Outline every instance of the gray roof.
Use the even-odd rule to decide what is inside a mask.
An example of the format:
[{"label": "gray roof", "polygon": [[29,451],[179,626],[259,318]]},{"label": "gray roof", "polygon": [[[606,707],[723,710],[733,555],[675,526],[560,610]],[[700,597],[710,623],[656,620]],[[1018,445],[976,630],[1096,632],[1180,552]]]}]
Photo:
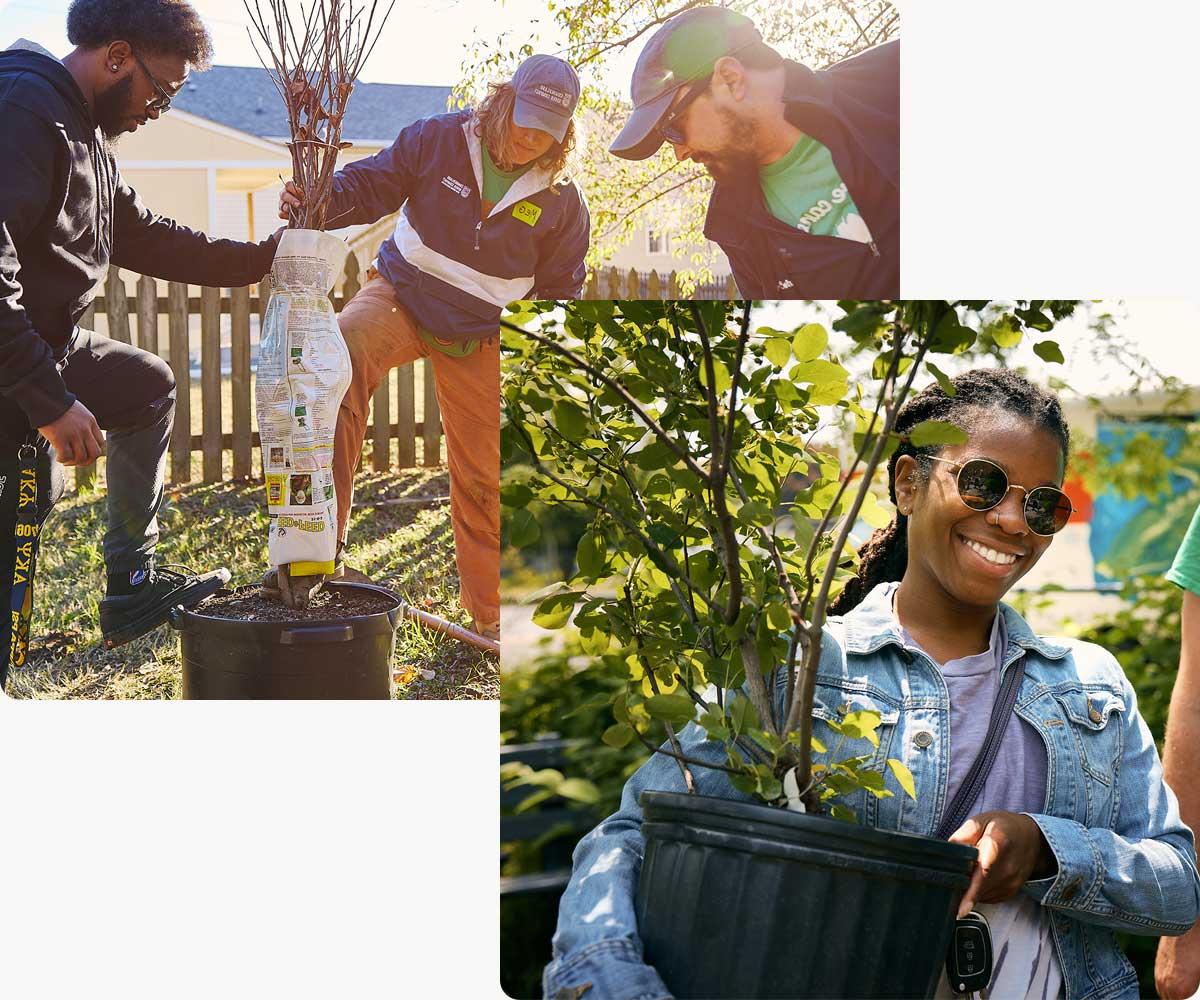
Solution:
[{"label": "gray roof", "polygon": [[[172,106],[229,127],[261,137],[282,138],[290,135],[283,101],[264,67],[213,66],[210,70],[192,75],[178,96],[173,99]],[[344,141],[364,141],[377,140],[390,143],[404,127],[420,119],[445,112],[451,87],[365,83],[359,81],[351,97],[342,131]]]}]

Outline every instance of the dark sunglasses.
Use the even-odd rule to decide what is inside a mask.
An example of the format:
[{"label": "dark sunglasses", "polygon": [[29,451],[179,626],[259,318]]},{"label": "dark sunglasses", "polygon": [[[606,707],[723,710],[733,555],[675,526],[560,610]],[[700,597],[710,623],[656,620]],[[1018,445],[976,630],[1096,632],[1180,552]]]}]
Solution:
[{"label": "dark sunglasses", "polygon": [[675,123],[688,106],[698,98],[708,87],[713,79],[710,73],[708,76],[692,85],[683,98],[663,116],[657,127],[657,131],[664,141],[675,144],[683,144],[685,140],[682,128]]},{"label": "dark sunglasses", "polygon": [[172,96],[160,83],[133,49],[130,53],[150,81],[159,96],[147,103],[146,108],[157,112],[161,114],[167,112],[171,107]]},{"label": "dark sunglasses", "polygon": [[1024,493],[1023,516],[1030,531],[1040,536],[1051,536],[1065,527],[1073,512],[1073,507],[1067,495],[1058,488],[1042,486],[1030,490],[1010,483],[1004,470],[992,461],[985,459],[973,459],[963,463],[927,456],[933,461],[950,465],[957,470],[957,490],[964,504],[973,510],[986,511],[994,508],[1002,502],[1010,489],[1018,489]]}]

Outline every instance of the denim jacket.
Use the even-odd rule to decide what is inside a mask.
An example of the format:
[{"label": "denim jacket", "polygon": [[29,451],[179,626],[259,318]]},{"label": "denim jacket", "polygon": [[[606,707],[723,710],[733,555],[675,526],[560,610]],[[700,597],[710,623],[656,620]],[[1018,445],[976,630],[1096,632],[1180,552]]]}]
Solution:
[{"label": "denim jacket", "polygon": [[[1194,923],[1200,910],[1200,887],[1192,831],[1181,822],[1176,797],[1164,782],[1153,737],[1137,711],[1135,692],[1112,655],[1092,643],[1036,636],[1016,610],[1001,603],[1007,629],[1001,674],[1022,656],[1026,667],[1014,711],[1040,734],[1048,753],[1045,808],[1033,815],[1058,863],[1055,876],[1027,882],[1022,890],[1047,908],[1067,1000],[1138,997],[1135,972],[1116,943],[1115,931],[1157,935],[1180,935]],[[825,630],[814,703],[814,735],[832,747],[828,722],[851,710],[872,709],[882,716],[877,758],[899,757],[914,774],[917,801],[900,794],[880,800],[860,791],[846,801],[865,825],[932,836],[947,804],[949,709],[947,688],[937,665],[921,650],[903,645],[890,605],[893,585],[882,584],[845,617],[830,619]],[[656,753],[625,785],[620,809],[590,832],[575,850],[573,875],[562,899],[552,961],[543,974],[545,996],[597,1000],[655,1000],[671,996],[655,970],[643,962],[634,903],[644,845],[638,796],[643,789],[685,790],[676,761]],[[724,750],[693,722],[680,735],[687,756],[722,761]],[[745,800],[721,771],[691,767],[699,794]]]}]

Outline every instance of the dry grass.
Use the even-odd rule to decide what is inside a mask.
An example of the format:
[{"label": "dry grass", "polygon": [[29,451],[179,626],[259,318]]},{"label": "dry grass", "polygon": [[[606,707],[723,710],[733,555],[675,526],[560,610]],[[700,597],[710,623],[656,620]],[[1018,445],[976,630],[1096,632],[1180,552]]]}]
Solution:
[{"label": "dry grass", "polygon": [[[179,646],[175,633],[165,627],[115,650],[105,650],[99,641],[98,602],[103,595],[104,575],[101,542],[106,514],[102,475],[99,488],[65,497],[47,523],[40,552],[35,595],[34,634],[28,664],[11,673],[6,692],[14,698],[178,699],[181,689]],[[416,606],[470,628],[470,618],[460,607],[448,503],[436,499],[449,495],[448,473],[443,467],[359,475],[346,562]],[[255,582],[266,567],[266,513],[261,483],[227,482],[220,484],[171,487],[160,517],[160,562],[184,563],[198,570],[229,566],[235,584]],[[405,620],[398,629],[394,672],[406,678],[394,694],[399,699],[494,699],[498,697],[498,660]],[[412,498],[416,503],[376,507],[383,498]]]}]

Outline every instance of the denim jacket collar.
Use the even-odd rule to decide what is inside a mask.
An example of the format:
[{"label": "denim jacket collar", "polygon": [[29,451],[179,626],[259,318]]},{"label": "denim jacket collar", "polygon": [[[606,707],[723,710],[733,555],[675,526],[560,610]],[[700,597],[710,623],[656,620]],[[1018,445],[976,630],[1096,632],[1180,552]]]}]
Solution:
[{"label": "denim jacket collar", "polygon": [[[870,654],[890,644],[904,646],[896,619],[892,612],[892,599],[899,582],[889,581],[878,584],[861,603],[844,616],[844,648],[848,654]],[[1002,602],[999,606],[1006,625],[1006,643],[1002,658],[1007,663],[1011,659],[1014,645],[1024,651],[1033,650],[1049,660],[1060,660],[1070,652],[1068,647],[1036,634],[1022,616],[1010,606]]]}]

